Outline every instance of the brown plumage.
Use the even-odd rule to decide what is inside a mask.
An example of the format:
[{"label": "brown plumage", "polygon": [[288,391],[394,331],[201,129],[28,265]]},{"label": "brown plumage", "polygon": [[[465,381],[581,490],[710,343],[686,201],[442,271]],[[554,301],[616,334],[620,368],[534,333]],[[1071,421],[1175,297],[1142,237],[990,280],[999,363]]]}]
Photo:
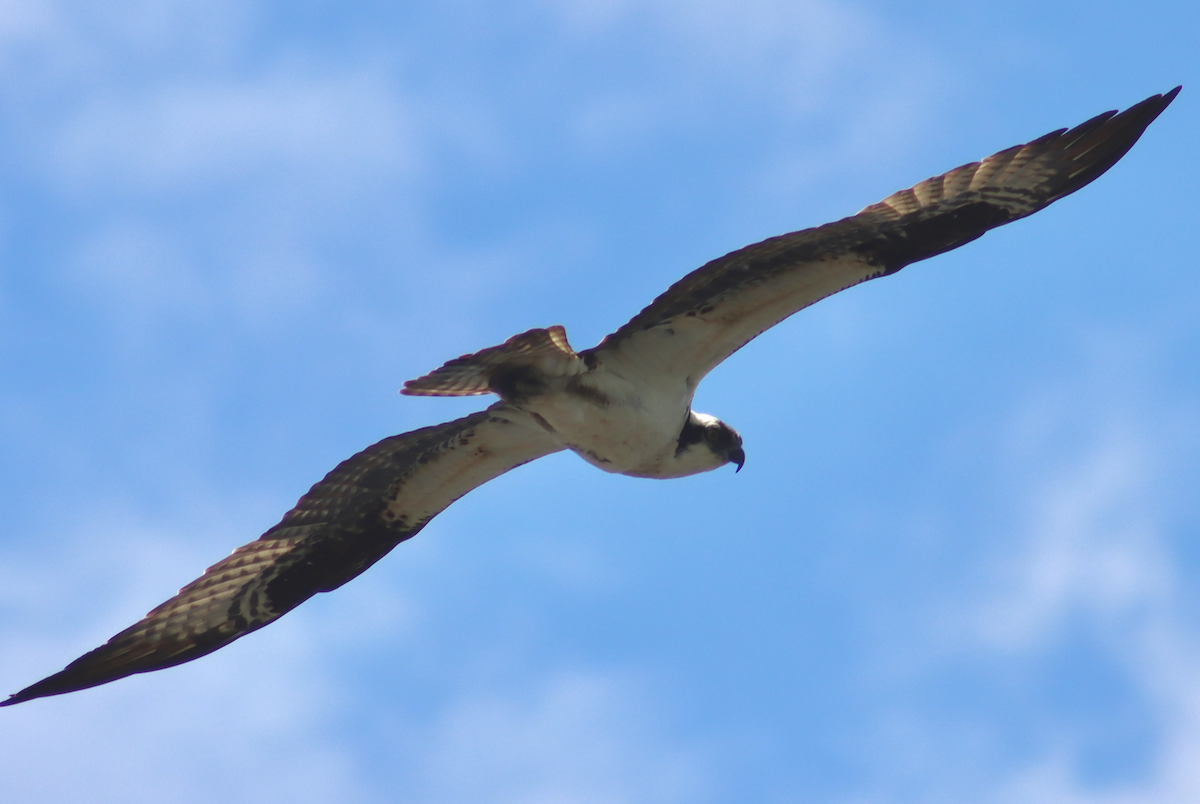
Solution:
[{"label": "brown plumage", "polygon": [[59,672],[19,692],[0,706],[77,690],[195,659],[275,620],[316,593],[330,591],[358,575],[464,493],[522,463],[568,447],[604,470],[649,477],[679,476],[744,461],[740,436],[722,421],[690,410],[692,391],[708,371],[761,332],[819,299],[976,239],[990,229],[1028,215],[1085,186],[1115,164],[1178,93],[1178,89],[1148,99],[1119,114],[1110,112],[919,183],[841,221],[764,240],[713,261],[680,280],[595,348],[575,354],[562,327],[529,330],[498,346],[456,359],[405,386],[405,393],[420,395],[500,394],[503,401],[463,419],[387,438],[343,462],[299,500],[278,525],[216,564],[139,622]]},{"label": "brown plumage", "polygon": [[[309,490],[279,523],[257,540],[238,548],[137,623],[56,673],[1,702],[0,706],[92,687],[136,673],[162,669],[200,657],[270,623],[318,592],[330,591],[351,580],[400,543],[418,533],[430,518],[470,489],[523,463],[562,448],[547,439],[531,439],[520,414],[501,405],[448,423],[386,438],[343,462]],[[490,437],[488,452],[461,448],[482,437]],[[436,457],[440,469],[422,471]]]}]

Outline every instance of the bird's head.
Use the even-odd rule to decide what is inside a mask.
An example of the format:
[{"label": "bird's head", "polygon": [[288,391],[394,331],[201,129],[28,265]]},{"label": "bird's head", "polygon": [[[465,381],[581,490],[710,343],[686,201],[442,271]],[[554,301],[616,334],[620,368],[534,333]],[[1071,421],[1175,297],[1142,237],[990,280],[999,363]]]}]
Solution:
[{"label": "bird's head", "polygon": [[736,464],[739,472],[745,461],[745,454],[742,448],[742,437],[732,428],[715,417],[702,413],[690,412],[680,433],[673,459],[670,463],[672,477],[680,477],[713,470],[732,462]]}]

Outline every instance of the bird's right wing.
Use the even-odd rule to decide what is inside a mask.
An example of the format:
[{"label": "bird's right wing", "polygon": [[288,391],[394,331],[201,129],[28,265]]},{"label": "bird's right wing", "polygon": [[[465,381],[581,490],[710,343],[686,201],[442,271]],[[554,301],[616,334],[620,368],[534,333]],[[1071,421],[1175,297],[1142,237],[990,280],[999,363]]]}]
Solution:
[{"label": "bird's right wing", "polygon": [[465,493],[517,466],[562,449],[526,414],[499,402],[487,410],[448,423],[386,438],[340,464],[298,501],[297,505],[259,539],[239,548],[132,626],[59,672],[0,702],[0,706],[92,687],[134,674],[181,664],[211,652],[271,622],[318,592],[330,591],[351,580],[400,543],[416,534],[431,518]]},{"label": "bird's right wing", "polygon": [[624,376],[678,379],[692,389],[714,367],[759,334],[810,304],[861,282],[891,274],[910,264],[959,247],[996,227],[1031,214],[1090,183],[1117,162],[1178,93],[1179,89],[1151,97],[1122,112],[1106,112],[1070,130],[1062,129],[927,180],[837,222],[768,239],[726,255],[685,276],[595,348],[579,353],[588,366],[596,362]]}]

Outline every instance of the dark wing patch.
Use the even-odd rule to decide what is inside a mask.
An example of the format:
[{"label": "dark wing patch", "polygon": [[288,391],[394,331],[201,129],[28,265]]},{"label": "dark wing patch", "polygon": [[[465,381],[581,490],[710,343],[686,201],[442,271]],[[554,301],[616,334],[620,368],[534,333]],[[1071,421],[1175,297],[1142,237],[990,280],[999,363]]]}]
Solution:
[{"label": "dark wing patch", "polygon": [[431,518],[464,493],[518,465],[560,449],[537,425],[523,420],[524,415],[500,405],[449,423],[386,438],[340,464],[298,501],[297,505],[259,539],[240,547],[134,625],[60,671],[1,702],[1,706],[92,687],[134,674],[162,669],[198,658],[266,625],[319,592],[331,591],[360,574],[401,542],[415,535]]},{"label": "dark wing patch", "polygon": [[504,343],[453,359],[434,371],[419,378],[405,382],[401,393],[408,395],[435,396],[460,396],[496,393],[505,398],[521,397],[537,390],[545,378],[569,376],[580,373],[586,368],[569,344],[563,327],[556,325],[545,329],[536,328],[512,337]]},{"label": "dark wing patch", "polygon": [[895,194],[849,218],[814,228],[774,237],[716,259],[680,280],[595,348],[579,354],[587,361],[631,360],[686,373],[693,387],[708,371],[754,337],[804,307],[854,284],[898,271],[908,264],[948,251],[979,237],[990,229],[1031,214],[1090,183],[1117,162],[1178,93],[1179,87],[1163,95],[1155,95],[1121,113],[1106,112],[1071,130],[1062,129],[953,170]]}]

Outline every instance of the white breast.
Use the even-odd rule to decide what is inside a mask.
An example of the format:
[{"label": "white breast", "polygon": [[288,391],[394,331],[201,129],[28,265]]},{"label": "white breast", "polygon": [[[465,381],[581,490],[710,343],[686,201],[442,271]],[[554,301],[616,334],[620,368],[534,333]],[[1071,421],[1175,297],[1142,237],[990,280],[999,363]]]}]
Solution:
[{"label": "white breast", "polygon": [[560,443],[604,471],[637,476],[660,476],[663,462],[674,455],[680,431],[688,414],[692,393],[681,380],[663,377],[648,382],[639,377],[636,384],[602,367],[562,384],[562,388],[527,400],[521,406],[535,416]]}]

